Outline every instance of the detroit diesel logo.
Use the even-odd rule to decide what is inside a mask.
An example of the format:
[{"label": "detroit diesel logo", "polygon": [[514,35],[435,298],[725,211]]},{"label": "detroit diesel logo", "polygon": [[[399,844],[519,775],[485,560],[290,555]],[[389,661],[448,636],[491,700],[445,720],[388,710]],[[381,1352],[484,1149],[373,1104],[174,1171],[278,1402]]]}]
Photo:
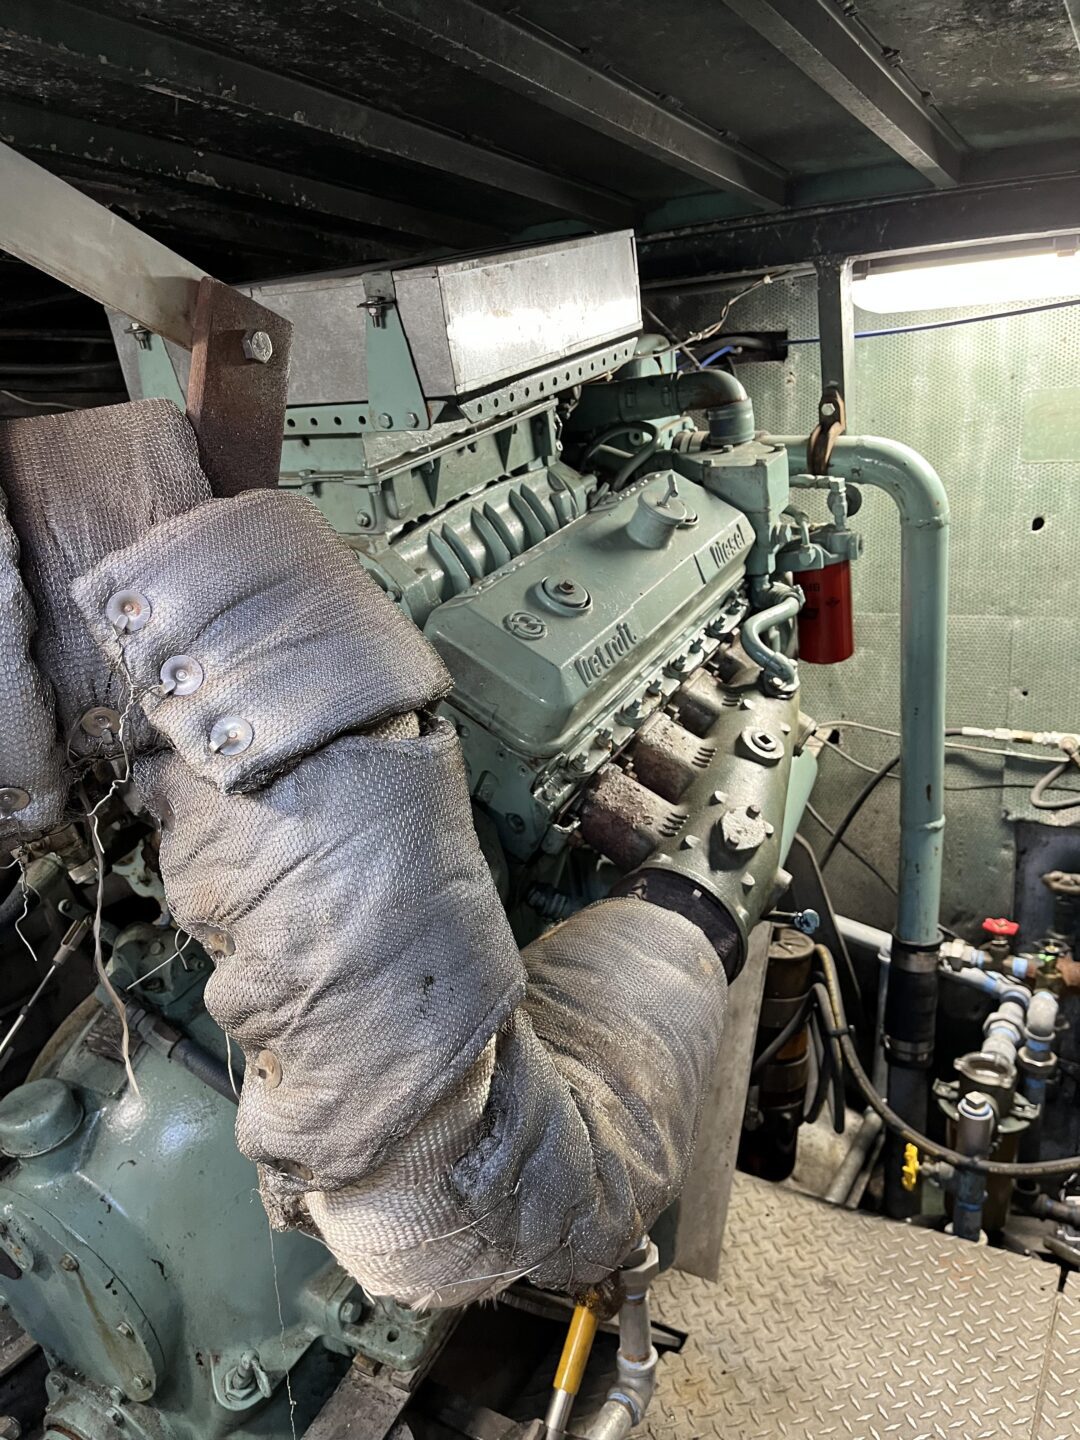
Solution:
[{"label": "detroit diesel logo", "polygon": [[575,660],[575,668],[586,686],[600,678],[623,658],[631,652],[632,647],[638,643],[638,637],[629,624],[624,621],[618,623],[614,631],[591,652]]}]

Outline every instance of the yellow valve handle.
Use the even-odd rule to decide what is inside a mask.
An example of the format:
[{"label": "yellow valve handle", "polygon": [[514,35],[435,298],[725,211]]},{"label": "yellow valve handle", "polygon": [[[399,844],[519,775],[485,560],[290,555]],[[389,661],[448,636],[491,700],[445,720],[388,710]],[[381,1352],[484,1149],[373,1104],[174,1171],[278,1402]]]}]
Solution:
[{"label": "yellow valve handle", "polygon": [[554,1381],[554,1388],[574,1396],[578,1393],[598,1327],[598,1316],[594,1311],[583,1305],[577,1305],[571,1320]]},{"label": "yellow valve handle", "polygon": [[917,1148],[914,1144],[906,1143],[904,1153],[904,1163],[902,1169],[902,1185],[905,1191],[911,1192],[915,1189],[921,1169]]}]

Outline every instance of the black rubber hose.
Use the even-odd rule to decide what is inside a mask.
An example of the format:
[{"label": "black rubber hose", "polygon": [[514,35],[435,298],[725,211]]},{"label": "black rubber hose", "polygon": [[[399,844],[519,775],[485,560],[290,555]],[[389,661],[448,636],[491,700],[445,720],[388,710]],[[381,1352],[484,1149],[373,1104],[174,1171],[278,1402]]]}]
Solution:
[{"label": "black rubber hose", "polygon": [[33,902],[34,896],[32,891],[24,891],[22,885],[16,882],[9,893],[0,902],[0,929],[4,929],[15,922],[21,915],[24,905],[29,909]]},{"label": "black rubber hose", "polygon": [[184,1035],[169,1023],[160,1012],[144,1001],[127,1005],[127,1018],[133,1030],[152,1048],[171,1062],[179,1065],[204,1084],[235,1105],[239,1104],[239,1094],[231,1076],[227,1064]]},{"label": "black rubber hose", "polygon": [[751,1071],[752,1076],[767,1065],[794,1037],[802,1026],[806,1023],[812,999],[807,995],[803,999],[798,1009],[781,1030],[754,1061]]},{"label": "black rubber hose", "polygon": [[814,983],[810,993],[817,1005],[822,1028],[822,1035],[828,1051],[832,1101],[833,1124],[836,1134],[842,1134],[845,1127],[845,1104],[843,1086],[843,1056],[838,1037],[832,1024],[832,1007],[826,987],[820,981]]},{"label": "black rubber hose", "polygon": [[1029,803],[1034,808],[1045,811],[1056,811],[1077,808],[1080,804],[1080,794],[1074,794],[1068,799],[1047,800],[1044,793],[1057,782],[1071,767],[1073,762],[1068,758],[1052,768],[1036,782],[1029,795]]},{"label": "black rubber hose", "polygon": [[986,1175],[1018,1179],[1071,1173],[1080,1169],[1080,1155],[1030,1163],[1014,1163],[1000,1162],[964,1155],[933,1140],[910,1127],[887,1103],[871,1083],[862,1066],[849,1034],[839,987],[839,978],[834,958],[826,946],[817,945],[815,951],[822,965],[832,1013],[843,1056],[851,1075],[869,1107],[883,1120],[884,1124],[904,1141],[958,1169],[970,1169]]},{"label": "black rubber hose", "polygon": [[179,1064],[195,1077],[233,1104],[238,1106],[239,1094],[229,1073],[227,1065],[191,1040],[185,1038],[180,1040],[170,1053],[169,1059]]}]

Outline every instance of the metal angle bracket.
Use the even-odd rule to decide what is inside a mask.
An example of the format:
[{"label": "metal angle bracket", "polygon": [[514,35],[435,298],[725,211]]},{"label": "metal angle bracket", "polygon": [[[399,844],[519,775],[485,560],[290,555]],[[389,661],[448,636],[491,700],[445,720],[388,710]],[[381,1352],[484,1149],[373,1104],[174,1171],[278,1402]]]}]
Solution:
[{"label": "metal angle bracket", "polygon": [[424,393],[398,307],[393,275],[388,271],[375,273],[365,277],[366,352],[368,376],[368,407],[372,429],[381,432],[409,431],[417,432],[430,430],[442,406],[430,407]]},{"label": "metal angle bracket", "polygon": [[187,413],[197,437],[200,459],[215,496],[231,496],[249,488],[277,486],[285,417],[292,326],[290,322],[221,282],[205,277],[200,283],[195,312],[192,358],[187,394]]}]

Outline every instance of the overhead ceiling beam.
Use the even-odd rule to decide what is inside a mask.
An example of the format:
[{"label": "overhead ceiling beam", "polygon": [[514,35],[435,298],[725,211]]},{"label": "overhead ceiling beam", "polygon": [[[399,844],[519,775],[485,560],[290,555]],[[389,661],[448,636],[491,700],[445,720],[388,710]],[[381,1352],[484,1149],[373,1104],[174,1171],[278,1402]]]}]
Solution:
[{"label": "overhead ceiling beam", "polygon": [[0,136],[20,149],[93,161],[116,170],[167,179],[197,193],[224,193],[320,216],[333,216],[361,227],[452,245],[474,246],[493,243],[505,238],[505,233],[483,224],[434,214],[423,209],[328,182],[288,174],[258,163],[193,150],[182,144],[128,132],[0,99]]},{"label": "overhead ceiling beam", "polygon": [[709,186],[739,195],[765,210],[779,210],[785,202],[785,172],[757,155],[661,105],[655,98],[588,64],[564,46],[470,0],[362,0],[339,0],[340,8],[369,20],[375,15],[390,33],[632,148]]},{"label": "overhead ceiling beam", "polygon": [[952,133],[888,61],[867,47],[845,21],[833,0],[724,0],[728,8],[763,37],[889,147],[939,187],[947,188],[959,183],[963,154]]},{"label": "overhead ceiling beam", "polygon": [[[828,255],[861,257],[966,245],[999,239],[1038,237],[1080,230],[1080,174],[1070,173],[924,192],[918,195],[807,208],[765,219],[745,218],[640,238],[639,261],[645,287],[669,281],[672,289],[699,286],[713,278],[760,273],[800,265]],[[1003,175],[1010,169],[1005,151],[999,164]]]},{"label": "overhead ceiling beam", "polygon": [[489,146],[481,146],[328,91],[294,77],[273,72],[142,25],[87,10],[66,0],[5,0],[0,9],[0,48],[45,47],[60,66],[87,69],[99,80],[110,79],[235,114],[240,112],[287,124],[394,161],[462,177],[489,188],[524,198],[563,214],[605,225],[624,225],[633,222],[630,202],[600,189],[544,170]]}]

